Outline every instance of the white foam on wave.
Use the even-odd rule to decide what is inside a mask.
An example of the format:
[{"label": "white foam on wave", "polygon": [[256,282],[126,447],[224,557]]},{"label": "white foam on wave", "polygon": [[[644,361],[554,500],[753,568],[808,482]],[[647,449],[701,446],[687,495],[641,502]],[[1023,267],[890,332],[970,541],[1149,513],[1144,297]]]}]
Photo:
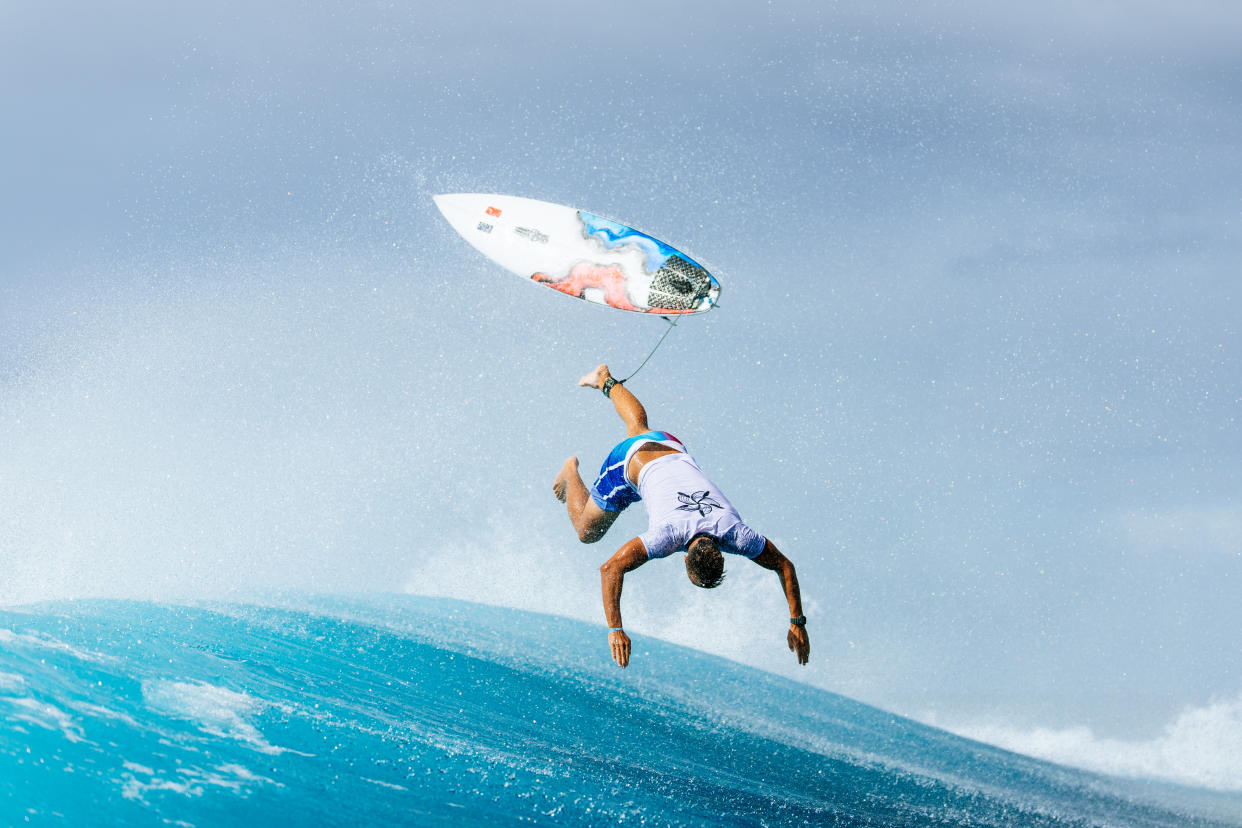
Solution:
[{"label": "white foam on wave", "polygon": [[1230,700],[1216,701],[1201,707],[1187,707],[1156,736],[1147,740],[1125,740],[1100,737],[1089,727],[1051,728],[1023,728],[996,722],[944,722],[933,716],[924,717],[924,721],[959,735],[1016,752],[1065,765],[1122,777],[1157,779],[1191,786],[1231,792],[1242,792],[1242,696]]},{"label": "white foam on wave", "polygon": [[403,792],[410,790],[406,786],[367,777],[359,777],[361,780],[377,786]]},{"label": "white foam on wave", "polygon": [[133,801],[146,803],[147,794],[165,792],[191,797],[201,796],[208,788],[220,788],[241,795],[246,795],[253,788],[261,784],[282,785],[270,778],[255,774],[243,766],[230,762],[209,770],[192,767],[177,768],[175,774],[165,776],[155,769],[126,760],[123,764],[124,771],[116,781],[120,784],[123,798]]},{"label": "white foam on wave", "polygon": [[290,751],[269,743],[249,719],[263,710],[268,704],[248,695],[210,684],[160,680],[143,683],[143,697],[148,707],[158,712],[191,721],[201,730],[211,735],[234,739],[259,752],[273,755]]},{"label": "white foam on wave", "polygon": [[137,722],[129,715],[81,700],[64,700],[70,712],[29,696],[29,684],[26,678],[20,674],[0,672],[0,701],[11,705],[13,712],[7,717],[12,721],[23,722],[36,725],[54,731],[59,730],[67,741],[74,743],[87,741],[84,728],[78,717],[116,720],[137,728]]},{"label": "white foam on wave", "polygon": [[78,660],[98,664],[112,664],[119,663],[119,659],[114,657],[76,647],[49,637],[24,633],[17,633],[8,629],[0,628],[0,643],[8,647],[22,647],[46,650],[68,655]]},{"label": "white foam on wave", "polygon": [[72,703],[73,710],[88,717],[99,719],[103,719],[120,722],[128,726],[137,728],[141,725],[129,714],[85,701],[77,701]]},{"label": "white foam on wave", "polygon": [[86,741],[85,733],[74,717],[55,706],[29,697],[11,697],[0,700],[8,703],[13,709],[8,718],[12,721],[22,722],[35,725],[46,729],[60,732],[67,741],[74,743]]},{"label": "white foam on wave", "polygon": [[0,693],[13,694],[21,694],[25,693],[26,685],[26,679],[22,676],[18,674],[4,672],[0,672]]}]

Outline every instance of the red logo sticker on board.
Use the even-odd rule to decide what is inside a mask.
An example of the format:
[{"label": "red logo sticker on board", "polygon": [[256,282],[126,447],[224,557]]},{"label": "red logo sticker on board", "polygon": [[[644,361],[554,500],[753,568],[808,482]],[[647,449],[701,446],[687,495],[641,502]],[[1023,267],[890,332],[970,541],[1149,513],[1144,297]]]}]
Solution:
[{"label": "red logo sticker on board", "polygon": [[489,206],[486,210],[486,214],[490,216],[496,217],[500,216],[502,211],[498,208],[492,207]]}]

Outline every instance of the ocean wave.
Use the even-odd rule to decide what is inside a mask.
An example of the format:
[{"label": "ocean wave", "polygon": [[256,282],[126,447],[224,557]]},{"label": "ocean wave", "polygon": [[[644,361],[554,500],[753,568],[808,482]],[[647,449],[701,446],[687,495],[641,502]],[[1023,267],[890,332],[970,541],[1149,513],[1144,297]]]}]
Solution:
[{"label": "ocean wave", "polygon": [[1242,825],[1238,800],[1104,777],[1009,753],[717,657],[635,635],[636,660],[623,672],[609,662],[594,624],[446,599],[381,596],[362,599],[298,599],[280,607],[84,601],[0,613],[0,704],[7,708],[0,730],[0,812],[42,818],[58,815],[74,825],[179,822],[194,824],[530,824],[611,825],[621,822],[702,825]]}]

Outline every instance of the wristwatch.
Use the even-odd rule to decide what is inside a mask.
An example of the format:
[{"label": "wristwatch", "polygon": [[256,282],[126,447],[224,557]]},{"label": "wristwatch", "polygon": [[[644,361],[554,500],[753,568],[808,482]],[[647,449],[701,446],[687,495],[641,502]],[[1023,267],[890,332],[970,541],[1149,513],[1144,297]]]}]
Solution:
[{"label": "wristwatch", "polygon": [[806,618],[805,614],[800,616],[791,618],[790,623],[794,626],[805,627],[806,623]]}]

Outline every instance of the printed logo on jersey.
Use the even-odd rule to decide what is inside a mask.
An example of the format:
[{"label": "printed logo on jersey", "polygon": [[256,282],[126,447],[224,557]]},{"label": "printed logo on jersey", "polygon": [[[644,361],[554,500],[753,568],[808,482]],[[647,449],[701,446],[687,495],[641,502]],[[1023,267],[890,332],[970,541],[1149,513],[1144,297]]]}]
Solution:
[{"label": "printed logo on jersey", "polygon": [[683,505],[679,506],[677,510],[696,511],[702,516],[706,516],[710,514],[713,508],[723,508],[723,506],[712,499],[709,491],[705,490],[689,494],[678,492],[678,499]]},{"label": "printed logo on jersey", "polygon": [[493,217],[500,217],[502,212],[500,209],[493,206],[489,206],[486,210],[486,214]]},{"label": "printed logo on jersey", "polygon": [[491,233],[493,229],[493,225],[485,222],[478,222],[477,229],[485,233]]}]

